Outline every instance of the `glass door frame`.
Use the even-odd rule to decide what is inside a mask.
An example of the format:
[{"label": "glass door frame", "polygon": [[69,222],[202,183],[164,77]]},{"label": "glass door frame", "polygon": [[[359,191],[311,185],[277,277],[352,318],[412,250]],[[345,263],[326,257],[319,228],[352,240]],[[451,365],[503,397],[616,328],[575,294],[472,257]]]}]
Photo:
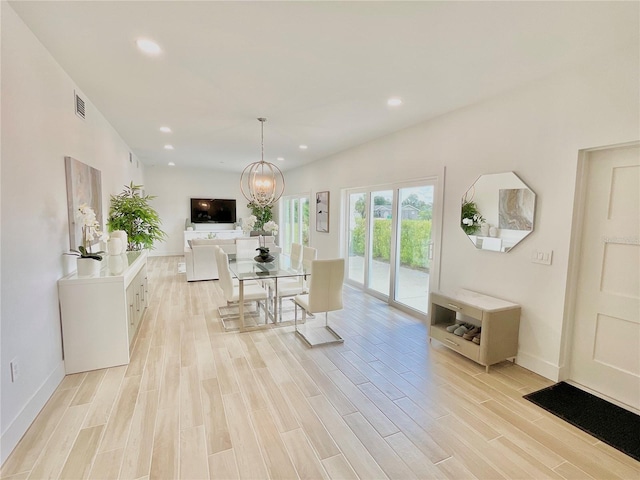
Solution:
[{"label": "glass door frame", "polygon": [[[345,276],[345,283],[360,289],[392,306],[426,322],[428,315],[395,300],[397,284],[397,271],[400,259],[396,249],[400,241],[399,236],[398,219],[401,219],[401,205],[399,205],[399,191],[404,188],[422,186],[433,186],[434,190],[432,213],[430,256],[431,262],[429,280],[429,292],[438,290],[440,283],[440,262],[442,227],[442,215],[444,195],[444,167],[441,175],[425,177],[415,180],[347,189],[343,189],[344,213],[343,232],[341,246],[345,259],[349,254],[350,230],[349,231],[350,198],[352,194],[364,193],[367,215],[365,220],[364,283],[357,282],[349,278],[349,271]],[[372,246],[372,231],[373,204],[372,193],[385,190],[393,190],[393,213],[391,229],[390,262],[390,281],[388,293],[383,294],[370,288],[370,266],[368,261]],[[350,267],[347,262],[346,269]]]},{"label": "glass door frame", "polygon": [[[308,194],[295,194],[282,197],[279,202],[278,219],[280,223],[279,239],[283,253],[288,254],[292,242],[304,245],[309,246],[310,242],[311,229],[310,226],[310,210],[309,213],[307,228],[307,238],[308,242],[305,244],[303,240],[304,236],[304,218],[302,204],[304,200],[310,207],[310,201],[311,195],[307,193]],[[298,206],[297,218],[298,226],[298,238],[293,240],[293,235],[290,243],[286,244],[285,227],[290,229],[293,224],[289,222],[292,218],[286,218],[286,203],[294,201]]]}]

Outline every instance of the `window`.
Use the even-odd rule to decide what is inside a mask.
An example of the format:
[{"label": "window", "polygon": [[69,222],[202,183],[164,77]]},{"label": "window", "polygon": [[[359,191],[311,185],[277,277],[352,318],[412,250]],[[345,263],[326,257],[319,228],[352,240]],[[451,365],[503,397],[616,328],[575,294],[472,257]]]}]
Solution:
[{"label": "window", "polygon": [[309,214],[310,200],[308,195],[296,195],[283,197],[280,205],[280,236],[282,244],[282,249],[285,254],[290,254],[291,250],[291,243],[299,243],[306,246],[309,246]]}]

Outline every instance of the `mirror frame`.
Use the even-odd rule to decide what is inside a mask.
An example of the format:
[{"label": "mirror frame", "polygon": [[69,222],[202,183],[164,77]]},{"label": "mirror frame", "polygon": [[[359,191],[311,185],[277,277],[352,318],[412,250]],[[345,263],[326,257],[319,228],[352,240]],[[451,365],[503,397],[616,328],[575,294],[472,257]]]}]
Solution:
[{"label": "mirror frame", "polygon": [[480,175],[462,197],[460,226],[472,243],[477,249],[507,253],[533,232],[535,223],[536,203],[536,194],[518,175],[511,171],[501,173]]}]

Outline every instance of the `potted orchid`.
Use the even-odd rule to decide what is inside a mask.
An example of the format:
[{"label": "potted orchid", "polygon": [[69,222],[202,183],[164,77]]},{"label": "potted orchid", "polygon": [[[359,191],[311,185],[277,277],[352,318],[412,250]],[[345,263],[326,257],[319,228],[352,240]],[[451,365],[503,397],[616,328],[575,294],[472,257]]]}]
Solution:
[{"label": "potted orchid", "polygon": [[277,236],[279,229],[278,224],[271,220],[270,220],[263,225],[263,229],[264,231],[269,233],[274,236]]},{"label": "potted orchid", "polygon": [[90,275],[99,272],[102,255],[106,252],[102,251],[92,252],[92,245],[95,240],[103,240],[104,236],[100,229],[100,225],[96,217],[94,210],[86,204],[81,204],[76,213],[76,218],[81,226],[82,234],[82,245],[78,245],[77,249],[72,249],[70,255],[74,255],[78,257],[77,262],[77,267],[78,275]]}]

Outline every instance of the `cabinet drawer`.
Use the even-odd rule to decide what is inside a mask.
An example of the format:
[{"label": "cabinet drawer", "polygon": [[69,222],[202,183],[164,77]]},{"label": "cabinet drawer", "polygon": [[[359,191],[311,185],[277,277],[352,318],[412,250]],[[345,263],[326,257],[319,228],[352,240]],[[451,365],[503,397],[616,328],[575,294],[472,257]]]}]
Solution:
[{"label": "cabinet drawer", "polygon": [[483,311],[479,309],[461,302],[454,301],[453,299],[442,296],[432,292],[431,297],[431,302],[453,311],[458,312],[464,315],[481,321],[483,317]]},{"label": "cabinet drawer", "polygon": [[463,339],[463,338],[448,332],[443,328],[438,327],[434,325],[431,325],[430,330],[430,336],[434,339],[438,340],[451,349],[463,355],[472,360],[478,362],[479,358],[480,346],[470,341]]}]

